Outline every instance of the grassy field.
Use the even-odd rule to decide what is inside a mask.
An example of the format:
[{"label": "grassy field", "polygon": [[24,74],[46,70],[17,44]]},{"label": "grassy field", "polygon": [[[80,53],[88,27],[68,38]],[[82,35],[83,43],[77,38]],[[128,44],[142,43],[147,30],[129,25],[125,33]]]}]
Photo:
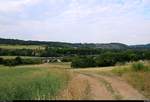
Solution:
[{"label": "grassy field", "polygon": [[[20,56],[21,58],[26,59],[42,59],[42,57],[37,57],[25,56]],[[17,57],[18,56],[0,56],[0,58],[7,59],[13,59]]]},{"label": "grassy field", "polygon": [[0,48],[5,49],[45,49],[45,47],[44,46],[36,45],[12,45],[0,44]]},{"label": "grassy field", "polygon": [[[34,65],[11,67],[0,66],[0,100],[17,100],[19,99],[24,100],[24,99],[28,100],[33,99],[31,100],[37,99],[35,100],[48,99],[55,99],[57,95],[67,84],[71,77],[70,78],[70,73],[65,69],[64,68],[65,64],[62,65],[60,64],[57,65],[55,62],[55,66],[53,63],[52,65],[50,64]],[[66,66],[67,68],[67,65]]]},{"label": "grassy field", "polygon": [[[132,63],[125,65],[121,66],[107,67],[87,68],[83,69],[71,69],[70,64],[71,63],[51,63],[51,64],[31,65],[25,65],[13,67],[0,66],[0,100],[16,100],[20,99],[22,100],[26,99],[27,100],[35,100],[33,99],[39,100],[43,100],[56,99],[59,97],[59,93],[66,89],[68,85],[68,82],[74,77],[76,72],[80,72],[81,73],[83,72],[94,73],[106,76],[117,76],[129,83],[131,85],[141,93],[149,99],[150,99],[150,83],[149,79],[150,75],[150,71],[136,71],[132,70],[133,65]],[[150,63],[145,61],[143,66],[148,66],[149,69],[150,67]]]}]

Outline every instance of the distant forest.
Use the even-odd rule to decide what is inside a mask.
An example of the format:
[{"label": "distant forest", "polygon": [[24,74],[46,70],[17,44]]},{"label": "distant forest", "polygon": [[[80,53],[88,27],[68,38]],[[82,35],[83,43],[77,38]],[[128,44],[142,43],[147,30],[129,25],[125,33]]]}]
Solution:
[{"label": "distant forest", "polygon": [[130,46],[125,44],[119,43],[110,43],[106,44],[96,43],[71,43],[61,42],[57,42],[41,41],[30,41],[32,40],[27,41],[15,39],[8,39],[0,38],[0,44],[5,44],[16,45],[20,44],[18,45],[46,45],[50,47],[58,47],[73,48],[94,48],[109,49],[150,49],[150,44],[142,45],[134,45]]},{"label": "distant forest", "polygon": [[[123,44],[119,43],[99,44],[85,44],[77,43],[71,44],[73,43],[54,42],[34,41],[28,41],[9,39],[2,39],[1,37],[0,42],[0,44],[4,46],[4,44],[9,45],[34,45],[43,45],[46,47],[43,49],[24,49],[26,48],[20,49],[8,49],[0,48],[0,56],[22,56],[41,57],[60,57],[64,58],[61,60],[64,62],[72,62],[71,66],[74,67],[86,67],[105,66],[112,66],[116,64],[117,63],[123,63],[132,61],[145,60],[150,60],[150,44],[144,45],[140,45],[130,46]],[[35,62],[35,60],[30,61],[28,60],[22,60],[21,58],[17,57],[16,59],[12,60],[6,60],[1,58],[1,64],[4,64],[9,65],[11,62],[12,64],[11,65],[15,65],[19,63],[26,64],[31,63],[29,62],[35,63],[43,63],[39,60],[38,60]]]}]

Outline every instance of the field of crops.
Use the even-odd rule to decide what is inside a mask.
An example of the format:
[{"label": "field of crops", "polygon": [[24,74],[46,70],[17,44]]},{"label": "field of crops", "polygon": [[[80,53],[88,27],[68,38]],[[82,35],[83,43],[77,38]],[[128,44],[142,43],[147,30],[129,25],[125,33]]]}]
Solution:
[{"label": "field of crops", "polygon": [[12,45],[0,44],[0,48],[5,49],[44,49],[45,47],[44,46],[36,45]]},{"label": "field of crops", "polygon": [[0,66],[0,100],[13,100],[24,99],[28,100],[33,99],[55,99],[57,95],[67,84],[70,79],[70,75],[68,71],[67,70],[63,68],[59,68],[59,66],[62,67],[64,66],[55,64],[57,66],[46,64],[42,64],[44,65],[35,65],[11,67]]},{"label": "field of crops", "polygon": [[[26,59],[42,59],[42,57],[37,57],[25,56],[20,56],[21,58]],[[7,59],[13,59],[17,57],[18,56],[0,56],[0,58]]]}]

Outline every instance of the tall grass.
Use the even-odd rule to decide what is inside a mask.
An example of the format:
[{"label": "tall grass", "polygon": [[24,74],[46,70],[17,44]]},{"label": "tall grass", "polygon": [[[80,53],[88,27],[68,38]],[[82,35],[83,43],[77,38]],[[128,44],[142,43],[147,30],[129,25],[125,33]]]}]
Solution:
[{"label": "tall grass", "polygon": [[150,79],[149,81],[150,76],[150,72],[146,71],[146,72],[141,71],[135,72],[131,71],[133,72],[124,73],[122,76],[123,80],[124,79],[135,88],[146,97],[149,99],[150,99]]},{"label": "tall grass", "polygon": [[125,73],[130,71],[131,69],[127,67],[119,67],[112,69],[112,72],[117,75],[120,76],[121,76]]},{"label": "tall grass", "polygon": [[137,63],[133,63],[132,66],[132,70],[135,71],[148,71],[149,70],[148,66],[144,65],[144,63],[140,62],[135,62]]},{"label": "tall grass", "polygon": [[135,62],[130,65],[131,66],[121,68],[121,67],[116,68],[112,69],[113,74],[117,75],[121,77],[125,80],[140,92],[145,96],[150,99],[150,79],[149,81],[150,75],[150,64],[147,63],[149,62]]},{"label": "tall grass", "polygon": [[57,69],[44,67],[44,66],[40,68],[33,66],[35,68],[31,68],[31,66],[28,68],[27,66],[11,68],[0,66],[0,100],[32,100],[36,99],[37,100],[51,99],[55,99],[55,96],[67,85],[67,81],[68,83],[70,77],[68,72],[64,69]]}]

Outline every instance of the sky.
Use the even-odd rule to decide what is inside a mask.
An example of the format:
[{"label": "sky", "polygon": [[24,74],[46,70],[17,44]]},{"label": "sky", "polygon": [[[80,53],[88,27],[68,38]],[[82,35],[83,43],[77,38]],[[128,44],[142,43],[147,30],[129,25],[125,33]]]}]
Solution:
[{"label": "sky", "polygon": [[51,41],[69,42],[74,43],[106,43],[117,42],[127,44],[129,45],[150,43],[150,0],[0,0],[0,37],[3,38],[19,39],[28,40]]}]

